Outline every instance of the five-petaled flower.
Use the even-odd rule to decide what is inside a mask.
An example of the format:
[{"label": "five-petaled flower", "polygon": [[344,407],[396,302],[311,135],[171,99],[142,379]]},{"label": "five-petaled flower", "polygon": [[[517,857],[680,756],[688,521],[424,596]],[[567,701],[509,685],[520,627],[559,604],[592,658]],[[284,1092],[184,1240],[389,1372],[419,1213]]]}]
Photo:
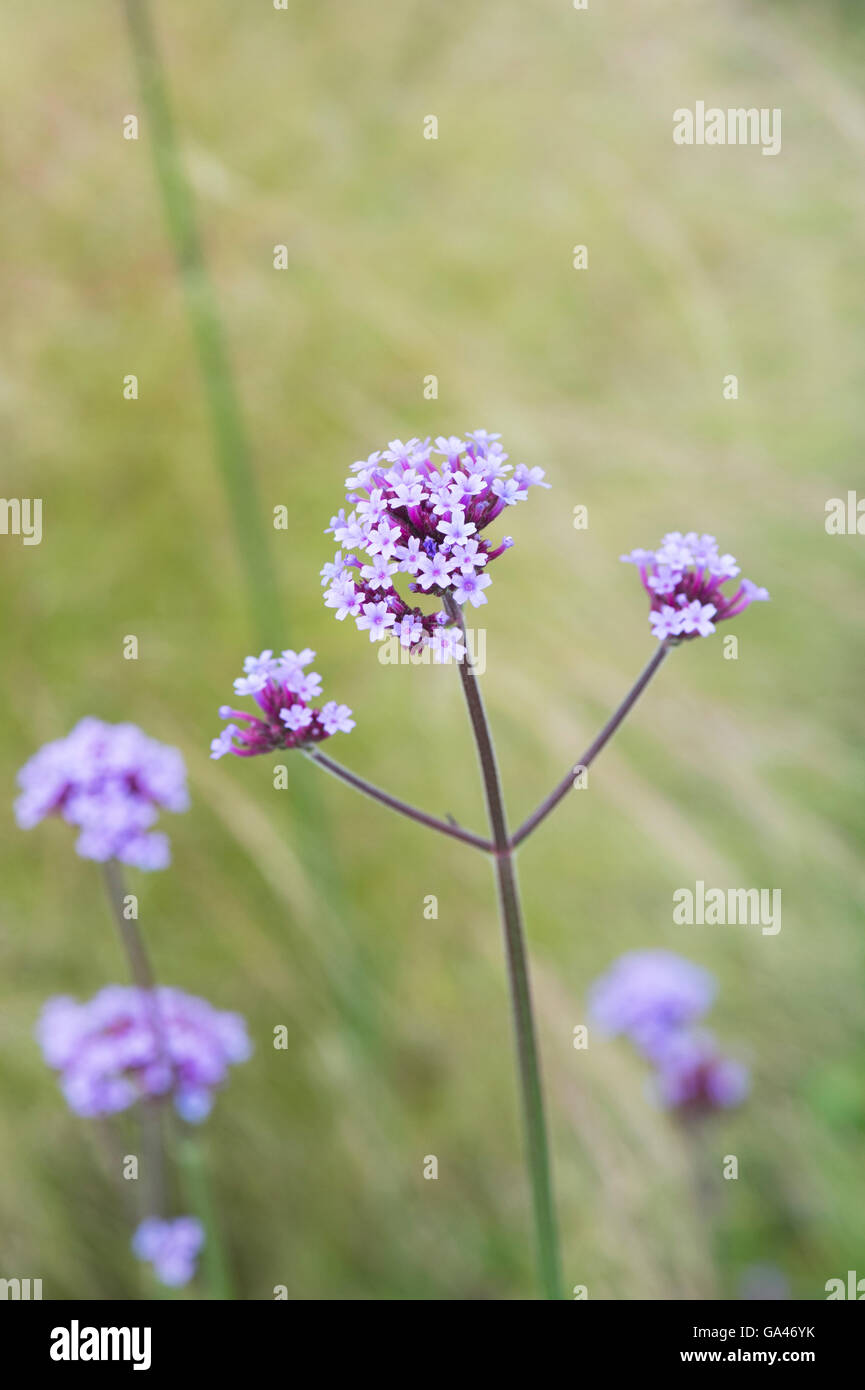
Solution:
[{"label": "five-petaled flower", "polygon": [[[479,429],[462,438],[439,436],[431,448],[429,440],[391,441],[388,448],[354,464],[346,483],[351,511],[340,510],[327,528],[340,548],[321,571],[326,606],[335,609],[337,620],[353,617],[360,631],[368,631],[371,642],[393,635],[414,652],[430,645],[437,658],[462,644],[443,640],[441,629],[453,625],[452,606],[425,611],[411,597],[438,599],[477,607],[487,603],[488,565],[514,544],[509,536],[494,545],[481,535],[506,508],[526,499],[530,486],[547,486],[542,468],[509,465],[497,435]],[[396,589],[399,575],[408,575],[403,594]]]},{"label": "five-petaled flower", "polygon": [[298,653],[286,649],[276,658],[271,650],[265,650],[258,657],[250,656],[244,660],[244,675],[233,682],[238,695],[252,695],[259,707],[261,716],[227,706],[220,707],[220,716],[231,721],[211,743],[211,758],[217,759],[229,753],[243,758],[318,742],[338,732],[350,732],[355,726],[351,710],[347,705],[328,700],[320,709],[311,707],[308,702],[321,694],[321,678],[317,673],[304,671],[316,654],[308,648]]},{"label": "five-petaled flower", "polygon": [[621,559],[638,567],[643,585],[651,600],[649,619],[653,633],[659,640],[683,640],[713,634],[717,622],[737,616],[754,601],[769,600],[769,591],[744,578],[732,595],[725,594],[720,586],[739,575],[740,570],[732,554],[719,555],[715,537],[707,534],[672,532],[664,536],[657,551],[636,549]]}]

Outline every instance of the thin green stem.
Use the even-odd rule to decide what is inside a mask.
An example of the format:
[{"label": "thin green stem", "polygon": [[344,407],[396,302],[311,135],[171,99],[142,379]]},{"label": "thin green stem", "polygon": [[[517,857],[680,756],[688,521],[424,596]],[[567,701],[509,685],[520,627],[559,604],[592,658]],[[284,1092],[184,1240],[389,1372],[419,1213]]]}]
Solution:
[{"label": "thin green stem", "polygon": [[216,453],[247,579],[253,622],[263,646],[280,627],[280,607],[266,529],[263,524],[242,414],[211,282],[206,267],[190,186],[185,174],[148,0],[123,0],[167,228],[175,252],[201,367]]},{"label": "thin green stem", "polygon": [[[493,741],[473,665],[468,654],[459,664],[459,671],[478,754],[494,846],[493,855],[511,998],[537,1244],[539,1274],[545,1298],[556,1300],[561,1297],[561,1276],[558,1234],[553,1200],[551,1170],[543,1094],[524,927],[514,858],[508,835],[506,813]],[[463,627],[462,612],[453,600],[444,600],[451,616]]]},{"label": "thin green stem", "polygon": [[212,1297],[217,1300],[230,1300],[234,1297],[228,1259],[223,1242],[212,1196],[205,1157],[199,1139],[191,1135],[183,1135],[178,1144],[178,1157],[188,1205],[201,1222],[205,1232],[205,1242],[202,1254],[202,1268],[207,1286]]}]

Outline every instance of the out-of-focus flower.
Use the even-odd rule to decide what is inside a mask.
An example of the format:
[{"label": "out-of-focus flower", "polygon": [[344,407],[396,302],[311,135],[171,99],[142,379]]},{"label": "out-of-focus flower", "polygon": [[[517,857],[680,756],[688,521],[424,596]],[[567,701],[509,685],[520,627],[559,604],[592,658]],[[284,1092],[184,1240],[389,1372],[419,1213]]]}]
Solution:
[{"label": "out-of-focus flower", "polygon": [[181,1116],[194,1124],[204,1119],[212,1106],[212,1092],[226,1081],[230,1064],[243,1062],[252,1054],[245,1023],[239,1015],[214,1009],[207,1001],[164,986],[152,992],[133,987],[109,985],[84,1004],[66,996],[57,997],[46,1002],[36,1030],[46,1063],[60,1073],[62,1090],[72,1111],[91,1118],[124,1110],[140,1099],[171,1095]]},{"label": "out-of-focus flower", "polygon": [[184,1216],[168,1220],[152,1217],[145,1218],[135,1231],[132,1241],[133,1252],[139,1259],[152,1265],[157,1278],[164,1286],[179,1287],[187,1284],[195,1274],[197,1258],[204,1243],[204,1231],[202,1225],[196,1218]]},{"label": "out-of-focus flower", "polygon": [[626,952],[593,986],[589,995],[590,1015],[607,1034],[624,1034],[648,1056],[653,1057],[666,1045],[670,1032],[692,1024],[708,1010],[716,994],[716,982],[709,972],[672,952],[661,950]]},{"label": "out-of-focus flower", "polygon": [[650,1092],[662,1106],[682,1113],[697,1114],[740,1104],[751,1086],[747,1068],[722,1052],[712,1034],[692,1027],[709,1009],[716,992],[716,981],[708,971],[669,951],[649,950],[624,954],[593,986],[589,995],[590,1018],[607,1034],[624,1034],[655,1066]]},{"label": "out-of-focus flower", "polygon": [[657,1070],[655,1081],[656,1093],[662,1105],[670,1109],[695,1111],[734,1107],[744,1100],[750,1089],[749,1072],[743,1064],[723,1054],[711,1033],[683,1031],[670,1034],[664,1047],[656,1058]]},{"label": "out-of-focus flower", "polygon": [[638,567],[643,585],[651,600],[649,619],[654,634],[659,640],[691,638],[713,634],[717,622],[737,616],[753,602],[769,600],[768,591],[743,578],[733,594],[725,594],[721,586],[741,573],[733,555],[719,554],[715,537],[706,534],[673,532],[665,535],[657,551],[636,549],[621,559]]},{"label": "out-of-focus flower", "polygon": [[266,650],[257,657],[249,656],[244,663],[244,675],[234,681],[235,693],[242,696],[252,695],[261,710],[261,717],[223,705],[219,712],[221,717],[232,721],[211,743],[211,758],[217,759],[228,753],[241,757],[248,757],[322,741],[338,732],[350,732],[355,726],[351,709],[347,705],[328,700],[320,709],[309,706],[309,700],[321,694],[321,678],[316,672],[306,673],[304,669],[314,659],[315,653],[308,648],[298,653],[287,649],[275,658],[272,651]]},{"label": "out-of-focus flower", "polygon": [[17,779],[22,791],[14,805],[18,824],[27,830],[49,815],[58,815],[80,830],[75,850],[83,857],[103,862],[113,858],[144,870],[164,869],[171,860],[168,837],[151,829],[161,808],[180,813],[188,808],[185,765],[180,751],[149,738],[134,724],[111,725],[95,718],[85,718],[64,738],[46,744],[21,768]]},{"label": "out-of-focus flower", "polygon": [[368,632],[372,642],[394,633],[409,650],[418,651],[437,638],[439,630],[453,621],[444,606],[426,612],[397,591],[396,580],[405,575],[405,593],[440,600],[446,595],[459,605],[483,606],[491,578],[486,568],[514,543],[509,536],[494,546],[481,535],[505,509],[525,499],[531,486],[546,486],[543,469],[509,465],[497,435],[476,429],[463,439],[438,437],[431,448],[429,440],[391,441],[388,448],[352,465],[352,476],[346,480],[349,514],[342,508],[326,528],[340,548],[321,571],[326,605],[334,609],[338,620],[353,617],[359,630]]}]

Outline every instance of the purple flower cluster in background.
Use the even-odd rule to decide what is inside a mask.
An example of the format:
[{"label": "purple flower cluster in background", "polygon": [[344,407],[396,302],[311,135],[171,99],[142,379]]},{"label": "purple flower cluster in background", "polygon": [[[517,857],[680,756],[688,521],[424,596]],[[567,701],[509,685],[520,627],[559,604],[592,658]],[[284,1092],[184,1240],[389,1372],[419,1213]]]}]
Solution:
[{"label": "purple flower cluster in background", "polygon": [[164,1286],[180,1287],[188,1283],[195,1273],[197,1257],[204,1243],[204,1228],[196,1218],[184,1216],[165,1221],[157,1217],[148,1217],[140,1223],[133,1237],[132,1250],[138,1258],[152,1265],[157,1278]]},{"label": "purple flower cluster in background", "polygon": [[353,617],[359,630],[368,632],[371,642],[395,635],[402,646],[414,652],[430,645],[435,660],[446,661],[466,655],[459,633],[441,604],[430,613],[401,597],[395,586],[395,577],[405,574],[407,592],[435,600],[447,595],[460,605],[480,606],[488,601],[484,591],[491,583],[488,566],[514,543],[509,536],[494,546],[480,535],[507,508],[527,498],[530,486],[546,486],[543,469],[509,465],[497,435],[478,429],[464,439],[438,437],[431,449],[429,440],[391,441],[388,448],[352,465],[352,476],[346,480],[349,515],[342,508],[327,528],[340,548],[321,572],[326,606],[335,609],[338,620]]},{"label": "purple flower cluster in background", "polygon": [[665,534],[657,551],[636,549],[621,559],[638,567],[643,585],[651,600],[649,619],[654,634],[660,641],[669,638],[683,639],[709,635],[715,631],[715,623],[738,615],[754,601],[769,600],[769,591],[744,578],[731,596],[724,593],[720,586],[741,573],[733,555],[719,555],[715,537],[705,534],[672,532]]},{"label": "purple flower cluster in background", "polygon": [[152,992],[113,984],[104,988],[84,1004],[66,996],[57,997],[46,1002],[36,1030],[46,1063],[60,1073],[63,1092],[71,1109],[81,1116],[94,1117],[122,1111],[140,1099],[172,1095],[177,1112],[187,1121],[197,1123],[206,1117],[212,1105],[212,1091],[226,1081],[229,1065],[245,1061],[252,1054],[244,1020],[237,1014],[217,1011],[207,1001],[164,986]]},{"label": "purple flower cluster in background", "polygon": [[589,997],[590,1014],[594,1022],[609,1035],[625,1035],[655,1067],[654,1092],[664,1107],[679,1110],[708,1110],[733,1106],[743,1101],[749,1090],[748,1071],[742,1064],[722,1054],[712,1034],[693,1027],[712,1004],[718,986],[711,973],[673,953],[661,950],[648,950],[624,954],[593,986]]},{"label": "purple flower cluster in background", "polygon": [[211,742],[211,757],[217,759],[229,753],[243,758],[322,741],[338,732],[350,732],[355,726],[351,709],[347,705],[329,701],[320,708],[312,708],[307,702],[321,694],[321,677],[316,673],[303,670],[315,657],[313,650],[305,649],[298,653],[287,649],[275,658],[271,650],[265,650],[258,657],[250,656],[244,660],[244,675],[234,681],[235,694],[242,696],[252,695],[261,710],[262,717],[226,706],[220,707],[220,718],[242,721],[232,722]]},{"label": "purple flower cluster in background", "polygon": [[164,869],[171,860],[168,836],[151,830],[161,808],[180,813],[189,807],[185,767],[181,752],[146,736],[136,725],[126,723],[113,725],[92,717],[82,719],[67,737],[46,744],[21,768],[17,779],[22,791],[15,804],[15,815],[21,828],[30,829],[47,816],[58,815],[80,830],[75,849],[82,857],[102,862],[113,858],[143,870]]}]

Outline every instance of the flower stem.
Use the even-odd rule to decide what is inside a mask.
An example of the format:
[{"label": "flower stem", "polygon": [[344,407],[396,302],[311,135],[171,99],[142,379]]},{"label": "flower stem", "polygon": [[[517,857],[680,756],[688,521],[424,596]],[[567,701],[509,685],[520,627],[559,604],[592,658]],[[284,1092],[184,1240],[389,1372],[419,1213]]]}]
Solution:
[{"label": "flower stem", "polygon": [[[458,667],[478,754],[493,839],[493,855],[510,988],[534,1214],[540,1280],[546,1298],[554,1300],[561,1298],[561,1273],[544,1104],[524,930],[515,863],[507,829],[506,814],[493,742],[474,668],[468,652]],[[453,600],[444,600],[453,619],[463,626],[461,611]]]},{"label": "flower stem", "polygon": [[150,991],[155,990],[155,978],[144,942],[134,919],[127,919],[124,910],[126,893],[122,870],[118,862],[112,859],[103,864],[103,872],[108,896],[121,941],[127,957],[133,982],[139,989]]},{"label": "flower stem", "polygon": [[511,837],[510,845],[514,849],[533,832],[574,786],[575,768],[587,768],[601,751],[616,731],[662,664],[671,648],[667,643],[662,643],[630,691],[592,743],[575,763],[558,785]]},{"label": "flower stem", "polygon": [[202,1255],[202,1267],[207,1285],[212,1297],[217,1300],[232,1300],[233,1294],[229,1266],[212,1198],[205,1157],[200,1140],[193,1135],[185,1135],[179,1140],[178,1155],[188,1205],[201,1222],[205,1232],[205,1242]]},{"label": "flower stem", "polygon": [[[109,900],[124,950],[127,956],[133,983],[151,1002],[152,1022],[158,1049],[162,1049],[161,1027],[156,1001],[156,982],[143,939],[134,919],[127,919],[124,912],[125,886],[122,870],[118,862],[112,859],[103,864],[104,879]],[[142,1139],[143,1216],[162,1215],[165,1198],[165,1156],[162,1129],[162,1107],[159,1099],[144,1097],[139,1103]]]},{"label": "flower stem", "polygon": [[395,811],[425,826],[486,852],[492,852],[494,847],[491,842],[453,823],[440,820],[393,796],[357,775],[314,748],[303,749],[309,759],[359,791]]}]

